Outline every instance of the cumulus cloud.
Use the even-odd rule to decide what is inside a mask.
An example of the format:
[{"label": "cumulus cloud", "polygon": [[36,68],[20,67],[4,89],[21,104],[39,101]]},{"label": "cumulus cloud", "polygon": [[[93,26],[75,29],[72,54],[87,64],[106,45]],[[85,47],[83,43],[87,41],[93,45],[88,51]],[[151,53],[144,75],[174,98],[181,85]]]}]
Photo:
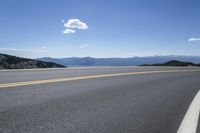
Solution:
[{"label": "cumulus cloud", "polygon": [[65,34],[71,34],[77,32],[74,30],[70,29],[66,29],[62,32]]},{"label": "cumulus cloud", "polygon": [[84,29],[88,29],[88,25],[86,23],[82,22],[78,19],[69,19],[68,21],[64,23],[64,26],[67,28],[72,28],[73,29],[74,28],[84,30]]},{"label": "cumulus cloud", "polygon": [[82,44],[84,45],[80,45],[80,48],[84,48],[90,46],[87,44]]},{"label": "cumulus cloud", "polygon": [[200,41],[200,38],[193,38],[195,37],[188,39],[188,42],[196,41]]},{"label": "cumulus cloud", "polygon": [[62,21],[63,24],[64,22],[64,26],[66,29],[62,32],[65,34],[69,34],[77,32],[76,31],[75,29],[84,30],[88,29],[88,25],[87,24],[83,22],[78,19],[70,19],[66,21],[65,22],[62,18],[61,22]]}]

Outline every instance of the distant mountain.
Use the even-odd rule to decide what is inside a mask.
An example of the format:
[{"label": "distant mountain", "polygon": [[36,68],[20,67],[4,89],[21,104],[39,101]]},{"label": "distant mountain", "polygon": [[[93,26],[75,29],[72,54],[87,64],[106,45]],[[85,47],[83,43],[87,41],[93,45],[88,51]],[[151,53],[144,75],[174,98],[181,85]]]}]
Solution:
[{"label": "distant mountain", "polygon": [[60,65],[56,63],[41,61],[31,59],[23,58],[18,57],[4,54],[0,54],[0,69],[21,69],[38,68],[50,68],[61,67],[65,67],[62,65]]},{"label": "distant mountain", "polygon": [[65,66],[133,66],[145,64],[150,64],[163,63],[172,60],[177,60],[187,62],[200,63],[200,56],[179,56],[172,55],[168,56],[159,56],[141,57],[122,58],[100,58],[84,57],[80,58],[76,57],[68,58],[54,58],[46,57],[37,59],[43,61],[48,61],[53,62],[64,65]]},{"label": "distant mountain", "polygon": [[152,64],[145,64],[140,66],[200,66],[200,64],[196,64],[191,62],[186,62],[174,60],[169,61],[164,63]]}]

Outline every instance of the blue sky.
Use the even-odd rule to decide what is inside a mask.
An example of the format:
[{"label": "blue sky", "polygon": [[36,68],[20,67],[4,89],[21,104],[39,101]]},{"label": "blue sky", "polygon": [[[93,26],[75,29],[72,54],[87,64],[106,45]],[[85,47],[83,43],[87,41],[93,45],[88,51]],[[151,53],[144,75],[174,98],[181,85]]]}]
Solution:
[{"label": "blue sky", "polygon": [[142,56],[165,55],[200,55],[200,0],[0,0],[0,53],[5,53],[20,56],[34,58],[50,56],[51,57],[82,57],[86,56],[99,57],[121,57]]}]

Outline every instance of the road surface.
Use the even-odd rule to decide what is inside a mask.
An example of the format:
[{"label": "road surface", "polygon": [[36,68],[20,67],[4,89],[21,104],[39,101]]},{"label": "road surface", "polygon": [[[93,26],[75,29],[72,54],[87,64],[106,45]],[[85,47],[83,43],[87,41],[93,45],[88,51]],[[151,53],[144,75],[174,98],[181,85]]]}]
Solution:
[{"label": "road surface", "polygon": [[[188,109],[200,88],[200,68],[190,67],[103,67],[99,68],[77,68],[55,69],[27,70],[22,70],[0,71],[0,132],[3,133],[176,133],[182,123]],[[200,131],[198,126],[198,131]]]}]

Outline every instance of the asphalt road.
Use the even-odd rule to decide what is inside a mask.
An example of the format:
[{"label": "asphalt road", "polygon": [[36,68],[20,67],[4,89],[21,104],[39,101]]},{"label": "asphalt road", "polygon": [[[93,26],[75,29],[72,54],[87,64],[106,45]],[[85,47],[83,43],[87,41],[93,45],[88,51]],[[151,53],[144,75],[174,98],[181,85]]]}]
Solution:
[{"label": "asphalt road", "polygon": [[94,75],[100,75],[122,73],[144,72],[155,71],[178,70],[200,70],[200,68],[190,67],[118,67],[113,68],[83,68],[75,69],[71,68],[63,69],[31,70],[24,70],[0,71],[0,132],[3,133],[176,133],[194,97],[200,89],[200,71],[165,72],[136,74],[116,76],[103,77],[75,80],[60,82],[33,84],[22,86],[17,86],[1,88],[1,84],[24,82],[63,78],[80,77]]}]

